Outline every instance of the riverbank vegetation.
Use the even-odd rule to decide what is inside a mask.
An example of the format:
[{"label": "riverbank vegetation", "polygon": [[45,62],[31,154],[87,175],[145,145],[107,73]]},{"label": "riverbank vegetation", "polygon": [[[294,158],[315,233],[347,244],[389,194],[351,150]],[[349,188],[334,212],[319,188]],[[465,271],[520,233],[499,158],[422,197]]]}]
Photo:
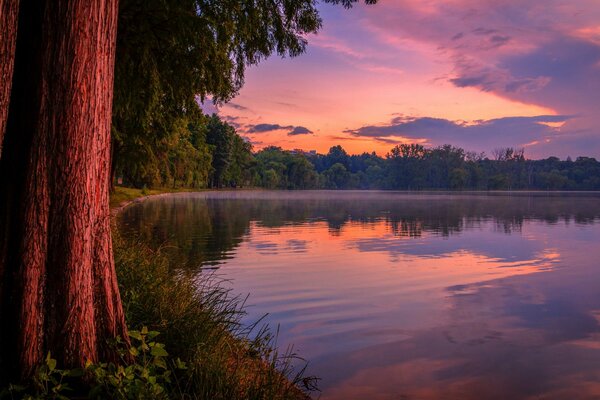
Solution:
[{"label": "riverbank vegetation", "polygon": [[276,347],[276,336],[258,321],[254,326],[245,326],[241,322],[244,312],[244,299],[232,296],[221,284],[219,277],[211,275],[194,276],[172,270],[167,255],[159,250],[152,250],[144,243],[122,239],[116,234],[114,250],[120,291],[132,346],[127,348],[119,338],[113,344],[121,353],[121,363],[89,363],[81,369],[65,369],[48,353],[45,362],[37,368],[29,386],[11,385],[0,392],[0,398],[15,399],[25,398],[38,399],[84,398],[141,399],[149,398],[164,399],[309,399],[308,393],[315,389],[316,379],[304,376],[304,363],[290,350],[281,354]]},{"label": "riverbank vegetation", "polygon": [[[303,399],[307,397],[301,389],[314,388],[314,380],[303,375],[304,368],[294,369],[293,362],[302,367],[303,363],[290,351],[280,353],[275,346],[276,336],[258,321],[254,326],[245,326],[241,322],[244,312],[244,299],[232,296],[222,285],[219,277],[209,273],[200,276],[172,270],[167,255],[159,250],[152,250],[146,244],[133,242],[117,237],[115,245],[115,260],[126,318],[131,329],[141,331],[146,327],[151,331],[161,332],[156,340],[164,344],[173,365],[173,378],[167,388],[173,398],[217,399]],[[185,364],[185,369],[180,369],[178,359]]]}]

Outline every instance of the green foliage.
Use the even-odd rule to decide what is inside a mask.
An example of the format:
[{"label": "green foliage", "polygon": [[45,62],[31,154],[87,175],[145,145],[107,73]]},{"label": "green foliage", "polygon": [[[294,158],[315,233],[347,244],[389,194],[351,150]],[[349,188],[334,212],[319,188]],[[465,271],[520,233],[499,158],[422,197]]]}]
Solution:
[{"label": "green foliage", "polygon": [[73,392],[71,384],[74,379],[80,378],[84,375],[84,371],[80,369],[65,370],[57,368],[57,361],[51,357],[51,353],[48,353],[43,364],[38,367],[34,374],[31,382],[29,386],[17,385],[12,384],[0,393],[0,399],[20,399],[31,400],[54,399],[61,400],[70,398],[67,395]]},{"label": "green foliage", "polygon": [[178,358],[170,358],[163,344],[157,343],[154,339],[160,334],[143,327],[140,331],[130,330],[131,346],[126,346],[118,337],[114,344],[122,356],[122,362],[118,364],[112,363],[97,363],[87,362],[85,368],[69,369],[57,369],[57,361],[48,353],[44,364],[38,367],[29,386],[11,385],[0,394],[0,398],[22,398],[28,400],[56,399],[63,400],[73,397],[95,399],[103,399],[107,398],[120,400],[155,399],[169,399],[168,393],[173,391],[173,379],[175,371],[184,371],[188,366]]},{"label": "green foliage", "polygon": [[455,190],[469,189],[474,190],[600,190],[600,163],[593,158],[579,157],[574,161],[570,160],[562,161],[555,157],[539,160],[526,160],[523,150],[504,148],[494,150],[494,159],[449,145],[427,148],[417,144],[403,144],[395,147],[383,158],[373,154],[349,155],[339,146],[333,146],[326,155],[315,154],[307,157],[320,175],[320,187],[330,189],[373,189],[418,190],[426,189]]},{"label": "green foliage", "polygon": [[351,175],[343,164],[339,163],[335,163],[327,170],[323,172],[323,184],[325,188],[330,189],[343,189],[351,187],[350,181],[351,179]]},{"label": "green foliage", "polygon": [[305,155],[288,151],[284,151],[280,148],[276,147],[268,147],[256,153],[257,185],[271,189],[309,189],[318,187],[318,176],[313,166],[308,160]]},{"label": "green foliage", "polygon": [[[562,161],[555,157],[542,160],[527,160],[523,151],[510,148],[494,150],[494,159],[450,145],[428,148],[418,144],[404,144],[394,147],[384,158],[372,153],[350,155],[340,146],[333,146],[327,154],[305,153],[301,151],[288,151],[272,146],[252,154],[252,145],[237,134],[234,128],[215,116],[202,120],[204,124],[189,125],[182,140],[196,149],[203,148],[204,158],[193,152],[180,151],[178,147],[168,150],[173,155],[170,163],[155,173],[169,178],[171,188],[227,187],[242,187],[255,186],[270,189],[322,189],[466,190],[600,190],[600,163],[592,158],[580,157],[575,160]],[[166,186],[162,180],[158,186]]]},{"label": "green foliage", "polygon": [[218,115],[213,115],[209,120],[207,127],[207,143],[213,151],[212,168],[210,182],[210,187],[222,187],[224,183],[225,174],[232,161],[232,154],[234,147],[234,137],[236,136],[234,128],[219,119]]},{"label": "green foliage", "polygon": [[186,365],[179,358],[171,360],[163,344],[158,343],[154,340],[160,333],[155,331],[149,331],[145,326],[140,331],[134,330],[129,331],[131,347],[126,347],[118,340],[116,344],[121,351],[123,360],[129,360],[120,365],[109,363],[102,363],[96,364],[88,362],[85,368],[85,372],[94,384],[87,397],[93,399],[109,398],[126,400],[133,399],[145,399],[149,398],[160,399],[168,398],[168,392],[172,391],[173,375],[177,370],[185,371]]}]

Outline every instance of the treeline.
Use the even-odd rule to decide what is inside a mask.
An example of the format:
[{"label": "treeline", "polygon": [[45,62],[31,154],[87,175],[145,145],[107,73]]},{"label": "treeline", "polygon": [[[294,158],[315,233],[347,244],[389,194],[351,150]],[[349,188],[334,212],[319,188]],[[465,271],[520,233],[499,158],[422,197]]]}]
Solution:
[{"label": "treeline", "polygon": [[384,158],[374,153],[350,155],[340,146],[333,146],[327,154],[306,153],[301,151],[287,151],[272,146],[254,153],[250,143],[237,134],[234,128],[214,115],[210,117],[201,115],[193,120],[182,119],[171,134],[151,151],[141,151],[138,158],[135,151],[117,162],[117,176],[122,184],[140,187],[185,187],[194,188],[261,187],[271,189],[329,189],[446,190],[600,190],[600,163],[593,158],[583,157],[562,161],[555,157],[539,160],[526,160],[523,150],[508,148],[494,150],[491,158],[482,153],[474,153],[448,145],[429,149],[417,144],[395,146]]},{"label": "treeline", "polygon": [[341,146],[332,147],[327,155],[312,155],[308,157],[320,177],[320,187],[331,189],[371,189],[416,190],[432,189],[437,190],[600,190],[600,164],[596,159],[588,157],[579,157],[573,161],[570,157],[563,161],[556,157],[537,160],[525,159],[524,151],[511,148],[494,149],[491,159],[484,153],[469,152],[457,147],[445,145],[429,149],[417,144],[403,144],[395,147],[384,157],[380,157],[373,153],[364,153],[360,155],[348,155]]}]

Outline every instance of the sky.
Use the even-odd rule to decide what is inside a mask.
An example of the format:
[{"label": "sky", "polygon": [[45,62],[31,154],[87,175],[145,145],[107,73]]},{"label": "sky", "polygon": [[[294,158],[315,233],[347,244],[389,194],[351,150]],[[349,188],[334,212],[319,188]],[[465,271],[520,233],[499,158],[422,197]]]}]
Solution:
[{"label": "sky", "polygon": [[528,158],[593,156],[600,157],[600,0],[382,0],[373,7],[361,4],[350,10],[326,4],[319,5],[324,25],[319,34],[307,36],[309,45],[306,53],[296,58],[271,58],[248,70],[245,86],[231,102],[218,108],[218,114],[233,125],[258,149],[271,145],[322,152],[339,143],[351,154],[374,151],[383,156],[396,144],[417,143],[432,147],[448,143],[472,151],[490,153],[498,147],[523,147]]}]

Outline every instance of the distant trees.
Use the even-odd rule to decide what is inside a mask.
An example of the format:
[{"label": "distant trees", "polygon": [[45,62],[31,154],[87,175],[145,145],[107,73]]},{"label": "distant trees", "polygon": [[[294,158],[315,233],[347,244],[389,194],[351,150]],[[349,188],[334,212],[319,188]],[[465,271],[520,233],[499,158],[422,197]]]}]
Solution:
[{"label": "distant trees", "polygon": [[256,153],[255,182],[256,186],[261,186],[272,189],[309,189],[318,187],[318,175],[313,166],[303,154],[298,154],[288,151],[284,151],[278,147],[270,146]]},{"label": "distant trees", "polygon": [[326,155],[307,155],[308,158],[320,174],[319,187],[335,189],[380,189],[413,190],[432,189],[455,190],[467,189],[476,190],[522,190],[526,189],[547,190],[600,190],[600,163],[592,158],[582,157],[572,160],[562,161],[553,156],[543,160],[527,160],[522,149],[506,148],[493,150],[493,159],[488,158],[484,153],[469,152],[450,145],[428,148],[418,144],[402,144],[392,148],[384,158],[371,153],[364,153],[360,155],[349,155],[339,146],[333,146]]},{"label": "distant trees", "polygon": [[[600,163],[593,158],[584,157],[563,161],[555,157],[539,160],[527,160],[523,150],[505,148],[494,151],[492,160],[483,153],[474,153],[449,145],[427,148],[418,144],[404,144],[396,146],[383,158],[373,153],[350,155],[340,146],[333,146],[326,155],[285,150],[271,146],[254,153],[251,144],[236,133],[234,128],[214,115],[178,127],[177,140],[168,142],[166,162],[144,161],[134,170],[150,171],[153,167],[158,169],[151,174],[158,180],[144,181],[148,186],[203,187],[262,187],[270,189],[371,189],[396,190],[600,190]],[[133,183],[127,178],[125,184]]]},{"label": "distant trees", "polygon": [[342,163],[338,162],[333,164],[330,168],[323,172],[322,177],[322,186],[327,189],[342,189],[353,188],[351,180],[352,176],[351,174]]}]

